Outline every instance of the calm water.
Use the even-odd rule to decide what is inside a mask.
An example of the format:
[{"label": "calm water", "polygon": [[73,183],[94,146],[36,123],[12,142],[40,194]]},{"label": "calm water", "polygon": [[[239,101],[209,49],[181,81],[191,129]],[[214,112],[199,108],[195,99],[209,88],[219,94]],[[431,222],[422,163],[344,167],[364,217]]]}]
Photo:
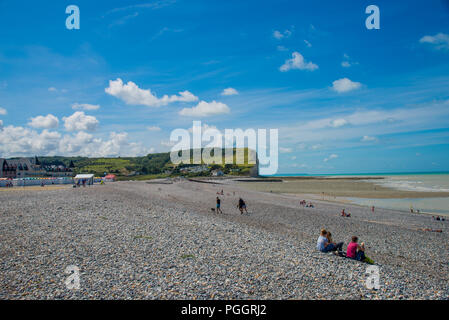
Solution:
[{"label": "calm water", "polygon": [[[399,190],[429,192],[449,192],[449,173],[396,173],[378,174],[380,173],[368,174],[351,174],[329,175],[319,175],[319,176],[342,177],[349,177],[353,176],[362,177],[364,176],[369,177],[383,177],[384,179],[366,180],[377,184],[383,186]],[[356,204],[371,206],[382,208],[402,210],[410,210],[410,207],[421,212],[432,213],[449,216],[449,197],[443,198],[424,198],[402,199],[377,199],[347,198]],[[304,175],[284,175],[280,174],[279,176],[306,176]]]}]

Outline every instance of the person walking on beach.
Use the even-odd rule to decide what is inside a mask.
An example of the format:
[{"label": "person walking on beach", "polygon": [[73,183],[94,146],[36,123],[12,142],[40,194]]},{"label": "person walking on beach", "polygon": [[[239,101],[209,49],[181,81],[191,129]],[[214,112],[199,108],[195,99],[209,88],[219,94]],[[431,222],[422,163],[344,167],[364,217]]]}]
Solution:
[{"label": "person walking on beach", "polygon": [[351,241],[348,245],[346,255],[346,257],[361,261],[365,260],[365,247],[363,242],[360,246],[358,243],[358,238],[357,236],[353,236]]},{"label": "person walking on beach", "polygon": [[216,207],[217,213],[223,213],[220,207],[221,207],[221,200],[217,195],[216,200]]},{"label": "person walking on beach", "polygon": [[375,207],[373,205],[371,209],[372,213],[374,213]]},{"label": "person walking on beach", "polygon": [[239,198],[238,207],[241,213],[242,215],[243,213],[243,211],[244,209],[246,213],[248,213],[246,208],[246,204],[242,198]]},{"label": "person walking on beach", "polygon": [[321,229],[320,235],[317,241],[317,249],[322,252],[329,252],[333,251],[336,252],[336,251],[341,252],[342,250],[343,242],[337,243],[339,244],[329,242],[328,238],[327,237],[328,232],[324,229]]}]

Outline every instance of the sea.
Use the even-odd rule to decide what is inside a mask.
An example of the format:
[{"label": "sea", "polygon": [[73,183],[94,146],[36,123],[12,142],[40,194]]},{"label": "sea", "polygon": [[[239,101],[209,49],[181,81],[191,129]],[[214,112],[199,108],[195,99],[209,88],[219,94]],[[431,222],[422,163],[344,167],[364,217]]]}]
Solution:
[{"label": "sea", "polygon": [[[327,174],[311,175],[303,174],[279,174],[276,176],[302,176],[355,177],[367,177],[366,181],[369,181],[379,185],[399,190],[425,192],[449,192],[449,172],[424,172],[420,173],[374,173],[352,174]],[[378,199],[356,198],[345,198],[356,204],[368,206],[406,211],[410,211],[411,207],[415,211],[419,210],[419,212],[440,215],[449,216],[449,197],[435,197],[433,198],[417,198],[395,199]],[[368,179],[371,177],[381,177],[384,179]]]}]

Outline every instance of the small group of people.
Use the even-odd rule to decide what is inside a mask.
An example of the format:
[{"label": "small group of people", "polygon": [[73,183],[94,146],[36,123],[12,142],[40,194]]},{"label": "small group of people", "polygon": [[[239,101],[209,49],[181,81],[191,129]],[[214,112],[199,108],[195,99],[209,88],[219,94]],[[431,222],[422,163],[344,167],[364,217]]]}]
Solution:
[{"label": "small group of people", "polygon": [[432,215],[432,220],[441,221],[445,221],[445,218],[441,217],[440,219],[440,216],[435,216],[437,217],[433,216]]},{"label": "small group of people", "polygon": [[317,241],[317,249],[322,252],[342,252],[342,247],[344,243],[343,242],[337,243],[333,242],[332,235],[330,232],[324,229],[321,229],[320,235]]},{"label": "small group of people", "polygon": [[344,217],[351,217],[351,214],[350,213],[345,211],[345,209],[343,209],[341,213],[341,216]]},{"label": "small group of people", "polygon": [[314,206],[311,202],[307,203],[306,200],[301,200],[299,203],[301,206],[309,208],[314,208]]},{"label": "small group of people", "polygon": [[13,187],[13,183],[8,181],[7,183],[6,181],[5,187],[8,188],[12,188]]},{"label": "small group of people", "polygon": [[336,243],[333,241],[331,233],[325,229],[321,229],[320,235],[317,241],[317,249],[322,252],[334,252],[340,256],[341,256],[373,264],[374,263],[370,258],[366,257],[365,252],[365,244],[362,242],[360,245],[358,242],[358,236],[352,236],[351,241],[347,247],[346,253],[343,252],[343,242]]},{"label": "small group of people", "polygon": [[[243,213],[244,210],[247,214],[248,213],[245,201],[241,198],[239,198],[238,205],[237,205],[242,215]],[[217,195],[216,200],[216,212],[219,213],[223,213],[221,209],[221,200]]]},{"label": "small group of people", "polygon": [[84,188],[86,185],[86,179],[81,179],[77,180],[76,184],[74,184],[74,187],[80,187],[82,185]]}]

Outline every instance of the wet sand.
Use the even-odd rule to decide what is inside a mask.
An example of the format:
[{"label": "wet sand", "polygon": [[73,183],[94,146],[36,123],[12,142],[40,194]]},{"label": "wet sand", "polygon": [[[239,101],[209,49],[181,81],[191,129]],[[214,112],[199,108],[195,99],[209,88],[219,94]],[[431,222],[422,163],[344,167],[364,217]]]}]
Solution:
[{"label": "wet sand", "polygon": [[256,182],[237,182],[243,187],[254,191],[280,193],[287,194],[311,194],[318,195],[325,200],[330,200],[336,197],[368,198],[372,199],[394,199],[417,198],[449,197],[449,192],[426,192],[406,191],[398,190],[381,186],[369,181],[363,179],[380,179],[378,178],[331,178],[299,177],[277,177],[283,182],[263,182],[263,180]]}]

